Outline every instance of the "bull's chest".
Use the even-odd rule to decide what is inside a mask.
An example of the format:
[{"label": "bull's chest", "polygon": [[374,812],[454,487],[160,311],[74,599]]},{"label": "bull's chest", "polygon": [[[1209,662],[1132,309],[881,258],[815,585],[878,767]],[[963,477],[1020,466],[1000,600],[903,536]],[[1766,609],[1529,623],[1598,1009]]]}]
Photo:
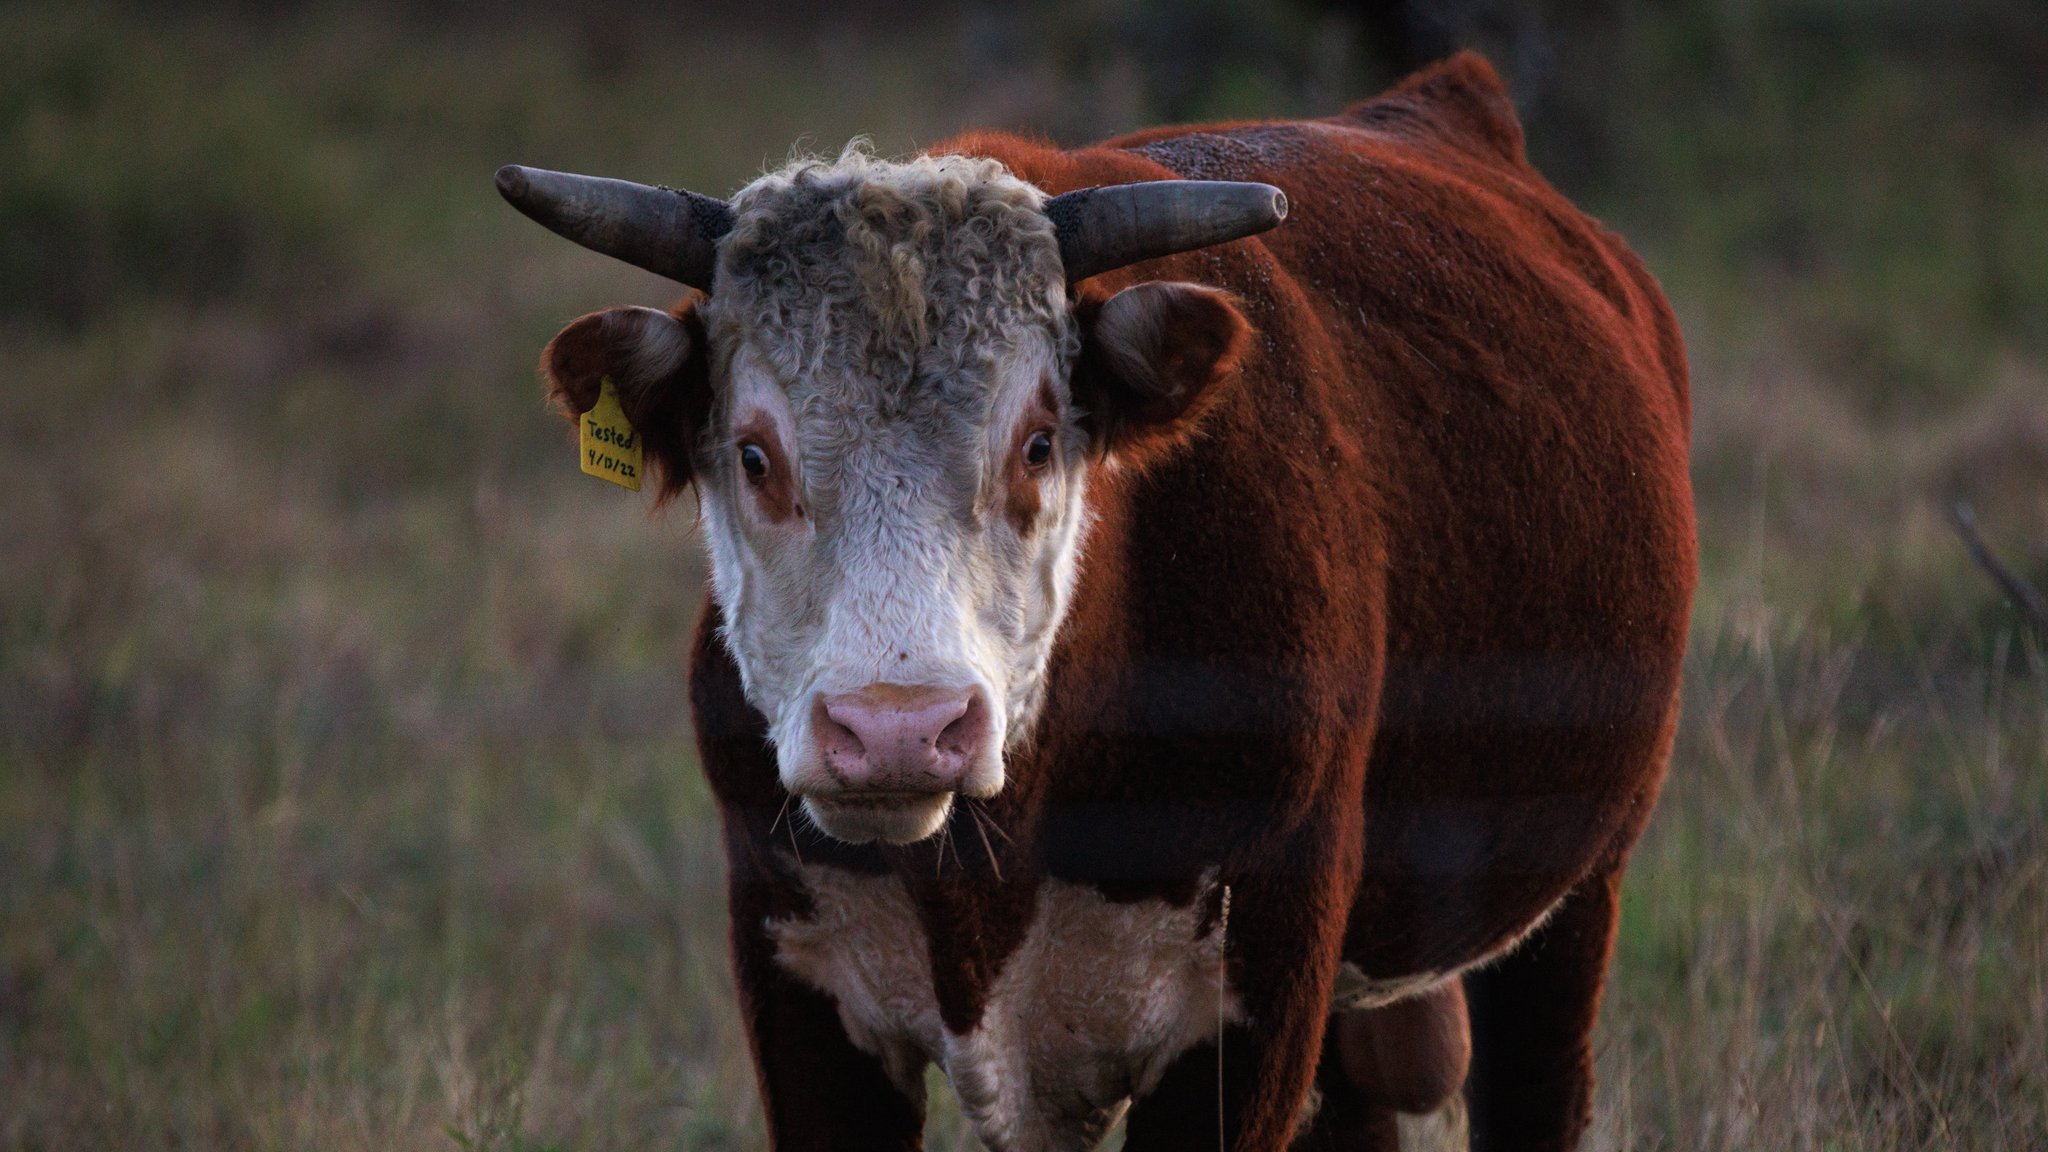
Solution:
[{"label": "bull's chest", "polygon": [[1199,897],[1184,907],[1157,900],[1114,904],[1089,887],[1048,880],[1039,887],[1023,943],[999,966],[977,1025],[964,1034],[953,1034],[941,1020],[925,931],[903,884],[892,876],[865,876],[830,867],[808,866],[800,870],[815,906],[811,918],[773,921],[768,926],[782,967],[833,997],[850,1040],[881,1059],[891,1078],[915,1098],[921,1096],[923,1068],[928,1061],[943,1067],[980,1139],[1000,1152],[1091,1147],[1117,1118],[1130,1097],[1149,1091],[1176,1055],[1216,1034],[1221,1021],[1241,1018],[1222,968],[1226,922],[1210,914],[1211,900]]}]

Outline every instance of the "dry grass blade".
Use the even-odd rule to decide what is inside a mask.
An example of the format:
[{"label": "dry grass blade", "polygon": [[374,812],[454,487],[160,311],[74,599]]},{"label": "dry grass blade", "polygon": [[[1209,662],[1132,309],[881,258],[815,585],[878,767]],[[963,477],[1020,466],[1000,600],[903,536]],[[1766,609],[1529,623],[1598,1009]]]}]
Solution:
[{"label": "dry grass blade", "polygon": [[2048,600],[2028,581],[1998,558],[1979,531],[1974,510],[1967,502],[1958,502],[1951,508],[1950,519],[1974,561],[1997,582],[2007,597],[2023,614],[2037,637],[2048,642]]}]

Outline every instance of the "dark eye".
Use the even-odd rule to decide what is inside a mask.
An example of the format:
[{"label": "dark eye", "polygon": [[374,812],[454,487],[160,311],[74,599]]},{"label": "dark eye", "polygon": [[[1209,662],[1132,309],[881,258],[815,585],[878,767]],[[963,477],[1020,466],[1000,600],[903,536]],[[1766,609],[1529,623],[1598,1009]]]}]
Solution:
[{"label": "dark eye", "polygon": [[1025,461],[1028,467],[1035,469],[1042,468],[1050,461],[1053,449],[1052,439],[1049,432],[1041,430],[1032,434],[1025,446]]},{"label": "dark eye", "polygon": [[749,443],[743,445],[740,450],[740,462],[743,470],[750,480],[759,481],[766,477],[769,467],[768,457],[763,449],[755,444]]}]

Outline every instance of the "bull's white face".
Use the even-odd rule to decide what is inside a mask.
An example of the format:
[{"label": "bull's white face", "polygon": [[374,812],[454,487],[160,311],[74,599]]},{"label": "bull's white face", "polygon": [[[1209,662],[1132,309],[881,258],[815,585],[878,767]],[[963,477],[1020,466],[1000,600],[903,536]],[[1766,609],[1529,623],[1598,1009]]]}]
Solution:
[{"label": "bull's white face", "polygon": [[609,376],[659,468],[697,484],[724,636],[750,703],[767,718],[781,781],[822,831],[847,841],[913,842],[939,830],[959,796],[991,797],[1005,785],[1005,755],[1030,738],[1089,525],[1083,491],[1091,460],[1138,460],[1182,438],[1248,343],[1249,328],[1224,292],[1180,282],[1138,283],[1076,316],[1040,193],[991,160],[946,157],[887,164],[853,152],[830,164],[800,164],[757,181],[733,200],[737,222],[721,241],[713,294],[672,314],[621,308],[582,317],[551,341],[543,363],[565,409],[587,411]]},{"label": "bull's white face", "polygon": [[843,840],[918,841],[943,825],[956,795],[991,797],[1004,786],[1004,750],[1027,738],[1042,694],[1047,660],[1075,578],[1086,518],[1082,496],[1088,445],[1067,389],[1076,340],[1053,241],[1027,185],[986,171],[987,161],[869,171],[864,195],[834,197],[840,181],[765,180],[740,196],[741,223],[722,256],[718,289],[702,312],[712,349],[713,412],[695,462],[716,595],[749,701],[768,718],[781,780],[820,829]]}]

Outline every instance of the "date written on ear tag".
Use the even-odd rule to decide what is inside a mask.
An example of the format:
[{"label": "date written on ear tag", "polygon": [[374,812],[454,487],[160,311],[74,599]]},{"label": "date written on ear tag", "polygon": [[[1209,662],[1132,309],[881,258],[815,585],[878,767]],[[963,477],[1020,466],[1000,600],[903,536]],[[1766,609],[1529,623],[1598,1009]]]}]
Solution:
[{"label": "date written on ear tag", "polygon": [[581,416],[579,442],[581,471],[635,491],[641,490],[643,450],[638,436],[624,414],[613,381],[607,376],[601,379],[600,395],[595,405]]}]

